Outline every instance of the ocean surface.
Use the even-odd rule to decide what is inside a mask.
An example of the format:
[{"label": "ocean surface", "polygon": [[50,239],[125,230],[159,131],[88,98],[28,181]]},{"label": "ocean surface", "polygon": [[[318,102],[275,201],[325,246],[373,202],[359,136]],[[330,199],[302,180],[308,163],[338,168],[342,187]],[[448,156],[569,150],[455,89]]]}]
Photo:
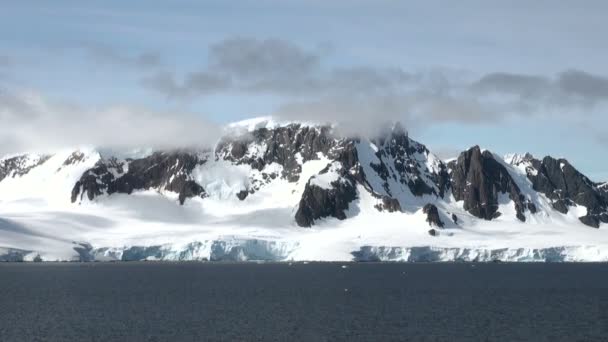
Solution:
[{"label": "ocean surface", "polygon": [[266,264],[244,263],[88,263],[38,264],[0,263],[0,341],[338,341],[608,341],[608,264],[366,264],[322,263]]}]

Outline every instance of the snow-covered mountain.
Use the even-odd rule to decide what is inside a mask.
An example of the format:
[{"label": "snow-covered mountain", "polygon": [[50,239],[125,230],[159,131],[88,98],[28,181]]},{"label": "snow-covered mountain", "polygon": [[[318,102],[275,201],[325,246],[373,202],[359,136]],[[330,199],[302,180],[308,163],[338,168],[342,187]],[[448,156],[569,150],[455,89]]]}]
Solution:
[{"label": "snow-covered mountain", "polygon": [[563,261],[608,261],[608,185],[592,182],[565,160],[546,157],[541,160],[527,154],[501,157],[475,146],[448,163],[437,158],[423,145],[411,139],[398,123],[378,137],[343,137],[330,126],[298,123],[279,124],[268,119],[258,119],[230,125],[216,146],[207,150],[127,151],[81,148],[44,155],[30,154],[7,156],[0,159],[0,260],[135,260],[148,259],[181,260],[391,260],[418,261],[456,260]]}]

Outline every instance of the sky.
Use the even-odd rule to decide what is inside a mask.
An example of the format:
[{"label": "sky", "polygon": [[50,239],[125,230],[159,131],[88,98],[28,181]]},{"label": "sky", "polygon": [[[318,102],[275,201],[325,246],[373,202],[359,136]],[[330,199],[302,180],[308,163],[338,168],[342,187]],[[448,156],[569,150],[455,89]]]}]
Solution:
[{"label": "sky", "polygon": [[386,122],[402,121],[411,135],[443,158],[453,157],[467,148],[477,144],[498,154],[530,152],[539,158],[548,155],[567,158],[594,181],[608,181],[608,44],[604,44],[608,29],[606,1],[406,1],[303,1],[282,0],[234,1],[156,0],[136,1],[0,0],[0,153],[50,149],[81,144],[128,146],[212,145],[225,123],[268,114],[280,119],[339,123],[347,133],[371,135]]}]

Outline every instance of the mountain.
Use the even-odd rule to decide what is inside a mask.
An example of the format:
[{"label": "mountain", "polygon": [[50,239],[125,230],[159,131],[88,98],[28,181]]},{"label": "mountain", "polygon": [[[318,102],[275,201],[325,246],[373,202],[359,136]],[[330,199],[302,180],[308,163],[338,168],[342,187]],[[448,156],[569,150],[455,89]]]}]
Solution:
[{"label": "mountain", "polygon": [[230,125],[214,148],[202,149],[119,151],[83,148],[49,154],[23,154],[0,158],[0,260],[241,260],[356,260],[447,261],[451,260],[560,261],[608,261],[608,185],[592,182],[566,160],[547,157],[538,160],[529,154],[501,157],[475,146],[461,153],[457,159],[444,163],[424,145],[412,139],[401,125],[395,124],[376,137],[349,137],[340,135],[332,126],[297,123],[279,123],[263,118]]}]

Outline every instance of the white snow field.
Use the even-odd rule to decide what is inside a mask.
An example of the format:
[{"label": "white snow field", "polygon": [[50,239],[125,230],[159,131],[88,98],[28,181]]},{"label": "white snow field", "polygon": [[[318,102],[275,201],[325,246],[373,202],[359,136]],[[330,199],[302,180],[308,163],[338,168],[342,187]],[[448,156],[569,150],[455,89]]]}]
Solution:
[{"label": "white snow field", "polygon": [[[513,166],[500,157],[524,194],[538,206],[538,214],[525,213],[526,223],[517,221],[512,203],[506,194],[499,207],[503,215],[492,221],[479,219],[464,211],[460,202],[439,199],[434,196],[415,197],[405,186],[398,196],[402,203],[407,203],[402,212],[380,212],[373,207],[380,201],[358,185],[359,198],[350,204],[345,221],[329,218],[320,220],[311,228],[297,227],[294,217],[301,195],[308,180],[324,187],[336,178],[334,164],[326,174],[316,175],[332,161],[322,157],[302,164],[302,174],[298,182],[292,183],[279,177],[241,201],[236,196],[260,172],[247,165],[235,165],[230,162],[212,160],[196,168],[191,176],[204,187],[209,197],[188,199],[183,206],[179,204],[176,193],[155,190],[137,191],[130,195],[120,194],[105,195],[78,203],[70,202],[72,188],[81,175],[107,153],[93,148],[79,148],[85,157],[78,163],[63,165],[74,150],[61,151],[23,175],[11,175],[0,182],[0,256],[20,255],[26,260],[33,260],[39,256],[43,261],[66,260],[213,260],[318,261],[456,261],[608,261],[608,228],[605,223],[598,229],[586,227],[577,218],[586,214],[586,208],[576,207],[565,216],[552,209],[548,199],[533,190],[523,168]],[[438,237],[428,234],[430,228],[420,207],[427,203],[434,203],[440,210],[446,228],[438,230]],[[364,152],[375,147],[363,141],[359,147],[362,164],[374,162],[375,155]],[[431,170],[438,159],[429,154],[427,166]],[[457,214],[458,224],[453,223],[445,213]],[[31,155],[28,162],[37,165],[39,156]],[[270,165],[265,168],[282,169],[281,165]],[[252,121],[248,125],[258,127],[260,122]]]}]

